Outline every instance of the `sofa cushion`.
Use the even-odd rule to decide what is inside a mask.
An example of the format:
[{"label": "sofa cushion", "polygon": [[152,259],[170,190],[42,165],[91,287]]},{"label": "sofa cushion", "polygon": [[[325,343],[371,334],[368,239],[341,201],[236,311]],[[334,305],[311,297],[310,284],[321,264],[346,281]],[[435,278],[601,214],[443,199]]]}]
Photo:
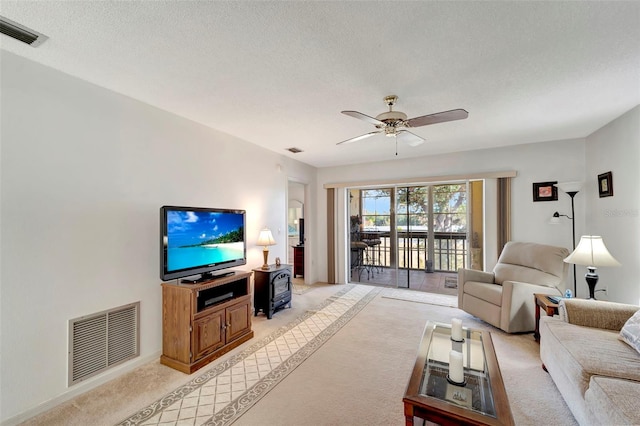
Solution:
[{"label": "sofa cushion", "polygon": [[639,353],[640,353],[640,310],[638,310],[624,325],[620,332],[620,336],[621,340],[627,343]]},{"label": "sofa cushion", "polygon": [[588,388],[592,376],[596,375],[640,381],[640,355],[633,349],[618,339],[618,333],[614,331],[573,325],[550,317],[546,322],[548,332],[553,334],[559,347],[554,351],[568,378],[580,391],[583,396]]},{"label": "sofa cushion", "polygon": [[585,401],[593,417],[601,424],[630,425],[640,424],[640,410],[638,410],[638,401],[640,401],[640,382],[612,378],[600,376],[593,376],[590,381],[589,388],[585,394]]},{"label": "sofa cushion", "polygon": [[468,294],[497,306],[501,306],[502,302],[502,286],[491,283],[488,283],[472,281],[468,281],[464,283],[464,293]]},{"label": "sofa cushion", "polygon": [[562,333],[557,333],[555,328],[559,325],[566,328],[567,324],[560,321],[556,317],[546,316],[540,317],[540,356],[542,363],[542,367],[548,372],[567,405],[570,409],[577,422],[582,425],[589,424],[588,417],[588,409],[584,400],[584,395],[576,384],[577,382],[570,374],[565,365],[570,358],[565,348],[558,339],[557,335]]}]

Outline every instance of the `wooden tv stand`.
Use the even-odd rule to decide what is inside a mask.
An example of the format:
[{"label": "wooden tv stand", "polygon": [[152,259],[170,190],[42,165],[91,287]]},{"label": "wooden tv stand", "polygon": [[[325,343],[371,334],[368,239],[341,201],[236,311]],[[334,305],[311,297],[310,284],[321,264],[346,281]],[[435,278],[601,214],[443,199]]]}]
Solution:
[{"label": "wooden tv stand", "polygon": [[234,275],[210,280],[195,284],[162,283],[163,354],[160,359],[161,363],[185,373],[190,374],[253,337],[254,333],[251,329],[251,299],[250,282],[251,272],[240,272],[236,271]]}]

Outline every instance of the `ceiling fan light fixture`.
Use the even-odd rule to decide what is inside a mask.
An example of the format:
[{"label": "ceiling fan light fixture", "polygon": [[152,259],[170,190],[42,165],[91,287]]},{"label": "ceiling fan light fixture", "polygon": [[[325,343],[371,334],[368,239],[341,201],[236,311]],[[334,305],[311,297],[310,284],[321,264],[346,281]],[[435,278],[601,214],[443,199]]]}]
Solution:
[{"label": "ceiling fan light fixture", "polygon": [[392,126],[388,126],[384,128],[385,134],[388,137],[392,137],[396,136],[397,132],[396,133],[396,128]]}]

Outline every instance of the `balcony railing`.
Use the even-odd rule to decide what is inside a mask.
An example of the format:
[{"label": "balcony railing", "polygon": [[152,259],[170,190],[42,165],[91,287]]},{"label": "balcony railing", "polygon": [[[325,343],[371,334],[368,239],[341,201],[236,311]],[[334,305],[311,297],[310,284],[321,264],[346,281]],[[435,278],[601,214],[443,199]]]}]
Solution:
[{"label": "balcony railing", "polygon": [[[434,271],[455,272],[460,268],[467,268],[467,258],[468,244],[465,232],[434,232],[434,245],[433,266]],[[399,230],[397,237],[398,267],[404,269],[425,270],[429,259],[428,250],[428,232],[424,231],[404,232]],[[359,237],[363,242],[380,240],[379,244],[371,245],[367,251],[369,261],[382,267],[395,267],[395,255],[391,241],[390,233],[383,231],[363,231]]]}]

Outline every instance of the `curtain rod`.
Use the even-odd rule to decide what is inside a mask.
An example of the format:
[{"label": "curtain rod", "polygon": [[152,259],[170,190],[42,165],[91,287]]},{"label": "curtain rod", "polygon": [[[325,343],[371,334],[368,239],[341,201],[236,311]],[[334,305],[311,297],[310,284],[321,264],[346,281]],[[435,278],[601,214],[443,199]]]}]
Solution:
[{"label": "curtain rod", "polygon": [[357,187],[406,184],[425,183],[439,182],[460,181],[485,179],[513,177],[517,177],[517,172],[513,170],[509,171],[505,171],[487,172],[451,175],[436,176],[396,179],[375,180],[367,181],[361,181],[330,183],[326,183],[322,186],[326,189],[334,188]]}]

